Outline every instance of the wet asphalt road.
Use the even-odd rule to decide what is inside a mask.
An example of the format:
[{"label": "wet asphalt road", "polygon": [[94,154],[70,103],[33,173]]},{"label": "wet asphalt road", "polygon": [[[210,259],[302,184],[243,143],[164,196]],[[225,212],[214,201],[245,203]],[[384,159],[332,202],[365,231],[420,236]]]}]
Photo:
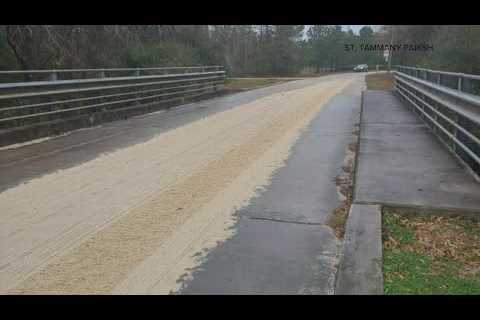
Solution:
[{"label": "wet asphalt road", "polygon": [[273,93],[299,88],[338,77],[355,78],[355,82],[327,103],[296,143],[285,166],[277,172],[268,188],[247,207],[235,213],[241,218],[234,227],[236,232],[235,236],[213,249],[207,256],[203,264],[193,271],[193,279],[182,282],[181,294],[333,294],[335,276],[342,243],[325,224],[328,216],[339,204],[335,181],[335,177],[341,172],[347,146],[352,140],[352,131],[359,118],[361,93],[364,88],[364,74],[341,74],[312,79],[300,80],[181,106],[169,110],[106,124],[99,127],[75,131],[67,135],[36,144],[15,149],[0,150],[0,192],[15,185],[54,171],[71,167],[92,159],[101,154],[146,141],[156,135],[200,118],[238,106]]}]

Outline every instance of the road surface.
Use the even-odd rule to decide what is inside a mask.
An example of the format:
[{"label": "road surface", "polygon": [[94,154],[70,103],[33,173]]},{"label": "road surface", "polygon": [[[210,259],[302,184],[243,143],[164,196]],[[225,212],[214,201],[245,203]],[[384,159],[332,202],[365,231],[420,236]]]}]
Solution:
[{"label": "road surface", "polygon": [[0,293],[118,293],[122,294],[273,293],[333,293],[334,281],[342,242],[325,222],[341,200],[334,179],[340,173],[354,126],[358,119],[361,92],[364,88],[364,74],[340,74],[295,81],[178,107],[170,110],[72,132],[60,137],[0,149]]}]

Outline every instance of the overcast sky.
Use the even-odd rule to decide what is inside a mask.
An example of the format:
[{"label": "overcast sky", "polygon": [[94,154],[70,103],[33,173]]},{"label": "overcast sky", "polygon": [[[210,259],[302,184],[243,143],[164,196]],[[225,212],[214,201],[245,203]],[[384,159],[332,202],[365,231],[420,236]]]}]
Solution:
[{"label": "overcast sky", "polygon": [[[358,34],[359,30],[366,25],[342,25],[342,28],[345,30],[352,29],[352,31],[356,34]],[[378,25],[367,25],[369,26],[375,31],[376,31],[382,26]],[[310,25],[306,25],[304,31],[304,38],[306,38],[306,35]]]},{"label": "overcast sky", "polygon": [[[359,30],[366,25],[342,25],[343,28],[348,30],[349,26],[355,34],[358,34]],[[367,25],[369,26],[375,31],[377,31],[380,26],[381,25]]]}]

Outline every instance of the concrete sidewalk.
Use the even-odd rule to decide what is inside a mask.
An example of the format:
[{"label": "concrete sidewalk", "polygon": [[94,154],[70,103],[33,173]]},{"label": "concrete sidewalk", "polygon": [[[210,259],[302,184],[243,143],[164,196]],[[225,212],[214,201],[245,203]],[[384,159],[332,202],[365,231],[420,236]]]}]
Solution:
[{"label": "concrete sidewalk", "polygon": [[335,291],[336,295],[383,294],[382,252],[382,232],[381,205],[387,205],[428,209],[445,209],[449,211],[468,212],[473,214],[480,213],[480,185],[437,139],[422,122],[392,91],[363,91],[363,100],[360,130],[360,139],[353,204],[350,209],[345,236],[343,255],[338,272]]},{"label": "concrete sidewalk", "polygon": [[366,204],[382,204],[398,206],[416,207],[428,209],[441,209],[480,212],[480,185],[437,139],[414,113],[392,92],[368,90],[364,92],[360,136],[360,145],[354,199],[355,203]]}]

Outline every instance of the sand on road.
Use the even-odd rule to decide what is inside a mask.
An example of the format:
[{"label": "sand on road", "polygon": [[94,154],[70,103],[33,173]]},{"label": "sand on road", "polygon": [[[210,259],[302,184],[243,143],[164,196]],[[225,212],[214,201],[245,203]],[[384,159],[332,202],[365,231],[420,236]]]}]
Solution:
[{"label": "sand on road", "polygon": [[294,142],[327,101],[346,87],[353,80],[333,79],[303,88],[274,94],[168,131],[149,140],[102,156],[78,166],[48,174],[0,193],[0,293],[169,293],[179,289],[179,278],[189,277],[189,270],[201,262],[205,252],[233,235],[234,211],[246,205],[268,183],[273,172],[283,165]]}]

